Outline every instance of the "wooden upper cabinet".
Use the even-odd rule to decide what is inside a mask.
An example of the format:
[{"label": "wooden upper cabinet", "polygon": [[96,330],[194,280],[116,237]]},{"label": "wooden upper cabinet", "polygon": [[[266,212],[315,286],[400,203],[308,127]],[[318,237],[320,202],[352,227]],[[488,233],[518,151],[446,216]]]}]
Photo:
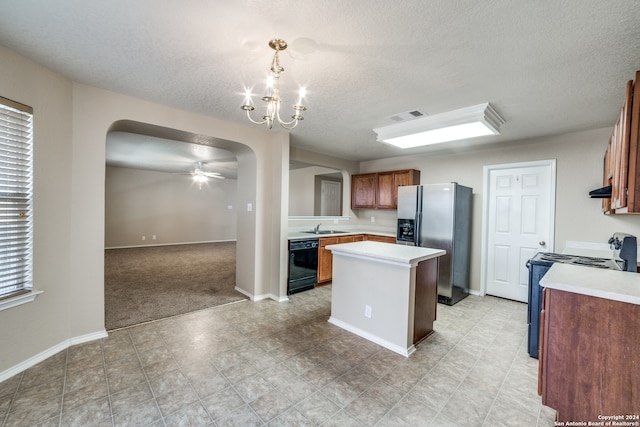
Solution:
[{"label": "wooden upper cabinet", "polygon": [[397,189],[399,186],[414,185],[420,185],[420,170],[409,169],[411,170],[394,171],[394,209],[398,208],[397,207],[397,203],[398,193]]},{"label": "wooden upper cabinet", "polygon": [[375,209],[376,205],[377,173],[370,173],[368,174],[364,174],[352,175],[351,190],[351,205],[352,209]]},{"label": "wooden upper cabinet", "polygon": [[629,212],[640,213],[640,83],[640,71],[636,71],[635,83],[633,89],[632,102],[630,116],[629,145],[628,183],[627,205]]},{"label": "wooden upper cabinet", "polygon": [[[381,172],[377,174],[378,178],[377,195],[377,209],[393,209],[397,207],[397,190],[395,190],[394,179],[394,172]],[[394,197],[394,191],[396,196]]]},{"label": "wooden upper cabinet", "polygon": [[640,213],[640,149],[639,145],[640,131],[640,87],[638,83],[640,79],[640,71],[637,71],[635,81],[627,82],[624,102],[607,147],[604,158],[604,169],[603,186],[612,186],[612,194],[610,199],[603,199],[603,211],[608,214],[631,213]]},{"label": "wooden upper cabinet", "polygon": [[[390,171],[355,175],[352,176],[352,209],[397,209],[397,187],[403,185],[416,185],[420,183],[420,171],[411,169],[411,170]],[[370,192],[374,192],[372,197]]]}]

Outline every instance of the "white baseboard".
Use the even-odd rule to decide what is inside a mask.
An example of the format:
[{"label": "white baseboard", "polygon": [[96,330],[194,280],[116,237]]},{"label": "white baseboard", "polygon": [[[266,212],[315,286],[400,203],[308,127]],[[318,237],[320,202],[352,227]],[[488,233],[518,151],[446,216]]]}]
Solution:
[{"label": "white baseboard", "polygon": [[274,300],[278,302],[285,302],[289,300],[288,296],[279,297],[275,295],[270,293],[268,294],[254,295],[236,286],[234,289],[239,292],[248,297],[252,301],[260,301],[266,299],[270,299]]},{"label": "white baseboard", "polygon": [[381,338],[351,325],[333,317],[330,317],[328,322],[368,340],[382,346],[403,356],[408,357],[416,350],[413,344],[410,347],[406,348],[399,346]]},{"label": "white baseboard", "polygon": [[0,373],[0,383],[24,371],[29,368],[62,351],[70,347],[71,346],[95,340],[104,338],[108,336],[106,330],[99,331],[84,335],[70,338],[20,363],[19,364]]},{"label": "white baseboard", "polygon": [[185,242],[169,243],[147,244],[143,245],[139,245],[119,246],[105,247],[106,250],[113,249],[123,249],[132,248],[151,247],[164,246],[185,245],[196,244],[213,243],[234,242],[238,241],[235,239],[228,239],[224,240],[201,241],[193,242]]},{"label": "white baseboard", "polygon": [[234,289],[239,292],[241,293],[251,300],[254,301],[254,295],[236,286]]}]

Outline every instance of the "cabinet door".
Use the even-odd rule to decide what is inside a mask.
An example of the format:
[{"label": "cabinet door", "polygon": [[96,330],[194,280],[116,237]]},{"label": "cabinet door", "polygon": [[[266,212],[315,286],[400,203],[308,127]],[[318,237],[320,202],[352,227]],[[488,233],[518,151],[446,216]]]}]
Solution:
[{"label": "cabinet door", "polygon": [[395,209],[397,206],[397,190],[394,178],[395,173],[391,171],[392,172],[382,172],[378,173],[377,196],[377,209]]},{"label": "cabinet door", "polygon": [[378,173],[378,190],[377,209],[397,209],[398,189],[399,186],[410,185],[418,185],[420,182],[420,171],[411,169],[412,170],[407,170],[384,172]]},{"label": "cabinet door", "polygon": [[545,288],[544,293],[544,329],[540,358],[542,369],[542,403],[556,410],[557,425],[568,425],[567,420],[597,420],[601,414],[624,414],[637,413],[640,390],[640,366],[637,362],[640,351],[640,330],[636,327],[640,322],[640,307],[634,304],[554,289]]},{"label": "cabinet door", "polygon": [[[603,187],[611,185],[613,188],[613,173],[615,157],[612,152],[612,144],[610,138],[607,148],[605,152],[604,161],[604,166]],[[612,213],[611,202],[611,198],[602,198],[602,209],[604,213],[608,214]]]},{"label": "cabinet door", "polygon": [[319,238],[318,257],[318,283],[321,283],[329,281],[332,279],[332,253],[324,247],[328,245],[335,244],[339,243],[339,237],[329,237],[327,238]]},{"label": "cabinet door", "polygon": [[636,213],[640,212],[640,71],[637,70],[633,89],[630,124],[629,151],[628,174],[628,194],[627,205],[630,212]]},{"label": "cabinet door", "polygon": [[631,121],[633,81],[627,83],[625,100],[612,134],[609,147],[611,151],[608,155],[612,155],[614,160],[613,169],[608,171],[612,176],[612,186],[611,209],[620,209],[627,206],[627,195],[629,164],[629,141],[630,137]]},{"label": "cabinet door", "polygon": [[[395,187],[407,185],[416,185],[420,184],[420,171],[411,169],[412,170],[395,171],[394,174]],[[397,201],[397,189],[396,191],[396,203]]]},{"label": "cabinet door", "polygon": [[352,194],[351,205],[352,209],[376,209],[376,203],[377,175],[376,173],[371,173],[369,174],[364,174],[352,175],[351,196]]}]

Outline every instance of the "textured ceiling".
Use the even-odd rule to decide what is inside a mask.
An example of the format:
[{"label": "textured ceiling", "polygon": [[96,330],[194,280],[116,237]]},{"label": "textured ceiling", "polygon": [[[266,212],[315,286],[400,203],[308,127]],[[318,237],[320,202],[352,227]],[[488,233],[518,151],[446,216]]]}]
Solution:
[{"label": "textured ceiling", "polygon": [[[1,0],[0,5],[0,44],[82,83],[230,121],[247,123],[240,108],[245,87],[253,86],[259,95],[273,54],[266,43],[275,36],[289,41],[289,49],[280,56],[286,70],[281,80],[285,106],[293,103],[298,85],[307,86],[306,119],[290,133],[293,146],[352,160],[364,160],[440,150],[456,151],[482,144],[493,144],[612,125],[621,106],[626,83],[640,66],[640,8],[635,0],[599,0],[547,1],[513,0],[460,1],[440,0],[259,1],[255,0],[214,1],[191,0],[171,1]],[[432,115],[489,101],[506,121],[501,135],[420,149],[400,150],[377,142],[373,129],[393,122],[387,117],[416,108]]]}]

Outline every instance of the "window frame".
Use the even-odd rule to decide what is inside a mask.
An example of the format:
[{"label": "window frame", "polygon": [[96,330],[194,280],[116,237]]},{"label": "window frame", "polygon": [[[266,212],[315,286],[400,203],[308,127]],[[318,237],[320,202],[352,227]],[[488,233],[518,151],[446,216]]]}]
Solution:
[{"label": "window frame", "polygon": [[0,96],[0,230],[4,236],[0,235],[0,311],[18,305],[32,301],[43,291],[33,291],[33,147],[34,119],[33,108],[18,102]]}]

